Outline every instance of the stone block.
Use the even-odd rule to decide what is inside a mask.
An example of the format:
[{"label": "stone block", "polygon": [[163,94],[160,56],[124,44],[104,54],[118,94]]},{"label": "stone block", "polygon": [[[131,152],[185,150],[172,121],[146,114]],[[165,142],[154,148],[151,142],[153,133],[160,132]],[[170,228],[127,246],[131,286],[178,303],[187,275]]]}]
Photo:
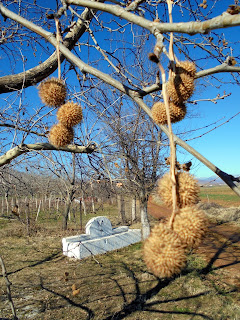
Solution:
[{"label": "stone block", "polygon": [[69,257],[80,259],[93,255],[102,254],[114,250],[122,248],[134,243],[141,241],[141,229],[130,229],[126,226],[123,226],[113,229],[111,223],[107,217],[100,216],[89,220],[86,226],[86,234],[63,238],[62,240],[63,250],[63,254]]}]

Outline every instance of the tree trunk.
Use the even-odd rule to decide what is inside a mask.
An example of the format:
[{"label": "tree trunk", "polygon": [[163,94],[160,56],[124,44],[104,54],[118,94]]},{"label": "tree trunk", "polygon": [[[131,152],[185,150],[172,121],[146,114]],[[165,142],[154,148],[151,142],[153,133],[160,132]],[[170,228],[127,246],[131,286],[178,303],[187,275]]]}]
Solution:
[{"label": "tree trunk", "polygon": [[96,213],[95,208],[95,204],[93,196],[91,200],[92,206],[92,213],[96,214],[94,213]]},{"label": "tree trunk", "polygon": [[71,189],[68,193],[66,200],[65,211],[64,209],[62,224],[62,228],[63,230],[67,230],[67,227],[69,215],[71,206],[73,199],[74,194],[75,192],[73,188],[71,188]]},{"label": "tree trunk", "polygon": [[84,213],[85,217],[87,213],[86,206],[84,197],[84,193],[82,189],[82,198],[81,202],[82,200],[82,205]]},{"label": "tree trunk", "polygon": [[82,201],[81,198],[79,204],[80,208],[79,206],[80,214],[80,228],[82,232],[83,230],[83,224],[82,209]]},{"label": "tree trunk", "polygon": [[9,193],[5,192],[5,198],[6,206],[7,216],[9,213],[9,207],[8,194]]},{"label": "tree trunk", "polygon": [[26,198],[25,201],[25,208],[26,222],[26,226],[27,234],[29,237],[30,233],[30,209],[29,204],[30,206],[29,202],[26,201]]},{"label": "tree trunk", "polygon": [[132,208],[131,212],[132,218],[132,223],[136,222],[137,218],[136,213],[136,197],[132,198]]},{"label": "tree trunk", "polygon": [[94,213],[97,213],[95,211],[95,207],[94,194],[93,185],[91,182],[91,197],[92,209],[92,213],[96,214]]},{"label": "tree trunk", "polygon": [[68,196],[66,202],[65,211],[64,209],[62,224],[62,228],[63,230],[67,230],[68,219],[71,205],[71,198],[72,197]]},{"label": "tree trunk", "polygon": [[147,208],[148,198],[142,191],[140,199],[140,213],[141,217],[142,231],[142,239],[145,240],[150,234],[150,224],[149,222]]},{"label": "tree trunk", "polygon": [[123,195],[119,194],[121,195],[117,195],[118,205],[119,215],[121,220],[123,224],[126,224],[125,206],[125,203]]}]

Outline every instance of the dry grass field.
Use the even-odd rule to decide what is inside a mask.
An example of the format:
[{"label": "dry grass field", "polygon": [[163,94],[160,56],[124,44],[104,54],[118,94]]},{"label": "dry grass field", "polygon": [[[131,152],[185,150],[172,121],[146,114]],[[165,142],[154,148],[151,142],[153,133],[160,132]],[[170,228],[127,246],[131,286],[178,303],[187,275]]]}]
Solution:
[{"label": "dry grass field", "polygon": [[[221,222],[212,225],[206,238],[198,250],[189,254],[188,263],[186,267],[179,276],[171,279],[158,279],[147,270],[142,258],[141,242],[120,250],[101,255],[80,260],[69,259],[62,255],[61,238],[66,235],[72,235],[80,232],[76,225],[70,222],[70,230],[66,233],[60,232],[60,222],[56,221],[49,223],[43,219],[33,226],[31,235],[27,237],[25,226],[15,219],[0,219],[0,243],[1,251],[11,283],[12,296],[19,319],[57,320],[83,320],[88,319],[105,320],[118,319],[147,320],[165,319],[182,320],[199,319],[216,320],[240,320],[239,288],[240,290],[239,265],[240,248],[239,241],[239,228],[236,224]],[[0,274],[0,319],[12,319],[10,307],[7,300],[6,289],[4,278]],[[109,217],[115,227],[120,222],[115,209],[106,207],[103,213]],[[72,285],[78,289],[77,294],[73,296]],[[152,218],[150,223],[155,224],[156,220]],[[88,215],[86,221],[93,216]],[[139,224],[131,226],[137,228]]]}]

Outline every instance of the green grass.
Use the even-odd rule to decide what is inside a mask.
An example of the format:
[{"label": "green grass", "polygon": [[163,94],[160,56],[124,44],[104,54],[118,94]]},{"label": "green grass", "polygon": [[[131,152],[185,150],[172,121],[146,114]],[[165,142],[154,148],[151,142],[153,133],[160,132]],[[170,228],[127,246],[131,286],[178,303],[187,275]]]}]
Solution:
[{"label": "green grass", "polygon": [[201,200],[213,202],[215,202],[223,206],[240,206],[240,197],[232,191],[229,187],[225,186],[213,186],[211,187],[201,187],[200,192],[200,196]]}]

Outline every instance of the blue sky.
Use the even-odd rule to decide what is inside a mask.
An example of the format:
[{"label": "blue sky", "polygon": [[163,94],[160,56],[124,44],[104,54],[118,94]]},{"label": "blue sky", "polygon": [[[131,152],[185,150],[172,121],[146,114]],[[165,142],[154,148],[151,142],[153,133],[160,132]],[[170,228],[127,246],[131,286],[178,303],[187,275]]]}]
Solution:
[{"label": "blue sky", "polygon": [[[240,111],[239,87],[236,85],[223,84],[219,90],[209,84],[204,86],[204,80],[198,80],[197,83],[195,93],[191,100],[215,98],[218,94],[223,95],[225,90],[226,94],[232,94],[223,100],[218,100],[216,104],[208,101],[200,102],[196,105],[188,104],[189,118],[183,120],[180,125],[177,124],[173,126],[174,132],[183,132],[203,127],[204,129],[190,133],[187,138],[190,139],[200,135],[226,121],[232,117]],[[240,174],[240,151],[238,139],[240,132],[240,114],[230,121],[198,139],[190,140],[188,143],[209,160],[222,170],[234,175]],[[178,147],[178,157],[181,162],[190,160],[193,162],[192,173],[199,177],[208,177],[213,175],[213,172],[200,163],[189,154],[182,149]],[[24,54],[28,59],[27,68],[34,65],[39,62],[39,59],[43,60],[47,57],[43,52],[35,58],[30,47]],[[222,30],[218,33],[225,33],[227,41],[238,40],[240,35],[240,27],[236,27]],[[36,88],[27,89],[29,103],[35,103],[40,104]],[[233,3],[230,1],[221,1],[218,8],[212,16],[219,14],[226,9],[228,5]],[[208,60],[207,64],[204,60],[199,63],[204,67],[212,67],[216,65],[216,61],[212,62]],[[198,49],[191,50],[192,58],[201,59]],[[225,74],[217,74],[216,77],[225,81],[229,80],[229,76]],[[236,48],[232,55],[239,55],[239,43]],[[225,53],[231,54],[230,49],[226,46]],[[98,39],[101,42],[105,38],[101,35]],[[50,52],[53,52],[53,46],[49,45]],[[17,71],[22,71],[22,63]],[[216,124],[206,128],[210,124],[216,122]],[[180,135],[181,138],[185,139],[186,135]],[[48,2],[54,6],[55,1]],[[182,21],[182,17],[178,17],[178,21]],[[87,57],[83,57],[83,61],[87,61]],[[239,57],[236,62],[240,63]],[[9,71],[3,68],[2,71]]]},{"label": "blue sky", "polygon": [[[204,127],[202,129],[191,133],[189,139],[200,136],[199,138],[188,141],[189,144],[220,169],[232,175],[240,175],[240,146],[239,142],[240,130],[240,113],[228,122],[224,124],[224,123],[238,113],[240,112],[239,88],[232,86],[226,86],[226,94],[232,92],[231,96],[219,101],[215,104],[211,102],[201,102],[196,106],[188,105],[188,110],[194,109],[199,114],[196,117],[182,120],[182,125],[186,130],[190,130]],[[184,161],[189,161],[189,159],[193,162],[192,173],[201,178],[214,175],[212,171],[189,154],[185,152],[182,154],[183,150],[179,148],[177,149],[181,152],[178,153],[180,159]],[[216,96],[216,90],[212,89],[207,89],[205,95],[203,92],[200,96],[196,93],[194,96],[195,99],[212,98]],[[202,135],[210,130],[212,131],[204,135]],[[223,92],[219,91],[218,92],[223,96]],[[214,125],[207,127],[210,124]]]}]

